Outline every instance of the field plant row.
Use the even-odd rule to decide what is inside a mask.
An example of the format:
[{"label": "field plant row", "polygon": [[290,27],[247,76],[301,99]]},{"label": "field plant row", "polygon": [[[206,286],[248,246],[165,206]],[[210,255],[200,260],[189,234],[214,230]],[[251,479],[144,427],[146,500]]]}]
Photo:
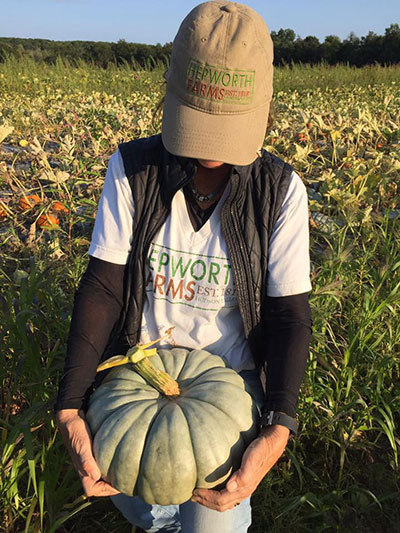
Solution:
[{"label": "field plant row", "polygon": [[[371,68],[355,70],[347,67],[277,69],[273,122],[266,135],[265,148],[291,163],[302,176],[309,191],[313,290],[311,297],[314,321],[311,354],[299,404],[300,435],[290,443],[281,463],[267,476],[254,497],[254,533],[288,531],[398,531],[400,520],[399,507],[400,317],[400,128],[400,69]],[[62,368],[74,291],[87,263],[87,251],[108,159],[121,142],[160,131],[160,117],[156,110],[164,92],[162,71],[133,72],[127,67],[100,70],[86,65],[73,66],[60,61],[53,68],[27,61],[7,61],[0,66],[0,405],[0,530],[6,532],[126,532],[126,523],[107,500],[86,500],[55,427],[52,414],[56,388]]]},{"label": "field plant row", "polygon": [[[0,89],[14,94],[45,95],[59,89],[65,94],[77,91],[89,95],[96,91],[129,98],[133,91],[147,92],[157,90],[158,86],[163,84],[166,65],[160,63],[149,71],[132,71],[132,65],[127,63],[118,66],[111,63],[105,68],[100,68],[83,61],[70,62],[59,57],[54,65],[48,65],[36,62],[28,56],[17,59],[9,56],[0,65]],[[323,88],[331,88],[360,86],[364,87],[378,84],[395,85],[400,82],[400,65],[385,67],[374,65],[362,68],[346,65],[329,66],[324,64],[311,66],[294,64],[275,68],[274,75],[275,91],[302,90],[311,91],[318,87]]]}]

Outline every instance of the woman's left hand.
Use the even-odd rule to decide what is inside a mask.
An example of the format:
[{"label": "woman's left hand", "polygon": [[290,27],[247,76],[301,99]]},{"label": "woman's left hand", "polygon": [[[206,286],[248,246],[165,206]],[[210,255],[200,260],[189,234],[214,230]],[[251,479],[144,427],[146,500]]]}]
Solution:
[{"label": "woman's left hand", "polygon": [[248,447],[243,456],[240,469],[235,472],[228,481],[225,488],[220,491],[205,489],[195,489],[191,500],[207,507],[221,512],[232,509],[243,500],[251,495],[255,490],[264,477],[275,464],[284,451],[289,437],[289,430],[283,426],[275,425],[263,429],[259,437],[254,440]]}]

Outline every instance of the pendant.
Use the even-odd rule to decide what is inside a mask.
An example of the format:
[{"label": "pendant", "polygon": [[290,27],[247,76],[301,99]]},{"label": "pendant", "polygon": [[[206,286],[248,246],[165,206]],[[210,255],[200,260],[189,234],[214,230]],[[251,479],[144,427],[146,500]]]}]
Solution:
[{"label": "pendant", "polygon": [[225,185],[226,182],[223,182],[213,191],[207,195],[204,195],[200,193],[197,189],[194,184],[190,184],[190,188],[193,195],[198,202],[204,203],[209,202],[214,199],[221,190]]}]

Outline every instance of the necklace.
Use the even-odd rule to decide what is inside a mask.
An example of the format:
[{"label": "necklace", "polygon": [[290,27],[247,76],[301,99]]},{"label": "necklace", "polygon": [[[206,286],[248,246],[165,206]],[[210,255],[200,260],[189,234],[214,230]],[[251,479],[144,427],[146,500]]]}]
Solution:
[{"label": "necklace", "polygon": [[226,180],[224,180],[215,190],[206,195],[201,194],[196,187],[193,182],[190,185],[190,189],[195,199],[199,202],[204,203],[209,202],[214,199],[221,190],[225,185],[226,184]]}]

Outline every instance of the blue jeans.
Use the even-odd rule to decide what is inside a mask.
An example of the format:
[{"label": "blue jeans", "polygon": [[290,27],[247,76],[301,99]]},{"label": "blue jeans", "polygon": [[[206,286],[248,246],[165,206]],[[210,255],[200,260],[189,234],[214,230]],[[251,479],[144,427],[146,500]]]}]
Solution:
[{"label": "blue jeans", "polygon": [[[251,513],[250,498],[245,499],[237,506],[231,510],[223,512],[215,511],[197,503],[188,501],[180,505],[171,505],[165,506],[148,504],[136,496],[132,497],[122,494],[111,497],[114,504],[129,522],[151,533],[246,533],[251,523]],[[246,388],[252,395],[256,403],[260,407],[263,400],[263,390],[258,374],[256,370],[245,370],[240,373],[246,384]]]}]

